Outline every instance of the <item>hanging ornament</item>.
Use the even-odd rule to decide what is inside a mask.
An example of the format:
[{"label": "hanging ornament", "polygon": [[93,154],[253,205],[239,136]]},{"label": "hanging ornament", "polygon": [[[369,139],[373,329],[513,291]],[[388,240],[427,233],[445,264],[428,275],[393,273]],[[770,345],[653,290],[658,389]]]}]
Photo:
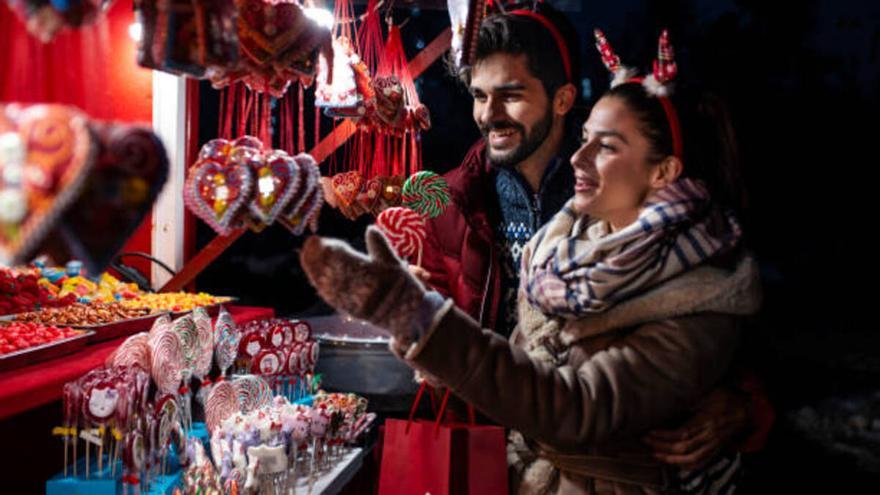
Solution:
[{"label": "hanging ornament", "polygon": [[220,79],[239,64],[240,57],[236,27],[238,13],[234,0],[135,0],[135,12],[141,27],[141,38],[138,42],[138,62],[141,66],[174,74],[202,78],[209,77]]},{"label": "hanging ornament", "polygon": [[22,19],[25,23],[29,32],[45,43],[52,40],[58,32],[67,27],[78,27],[94,23],[100,15],[108,9],[113,0],[75,0],[57,1],[35,0],[6,0],[9,5]]},{"label": "hanging ornament", "polygon": [[98,144],[88,126],[86,116],[71,107],[56,105],[27,105],[0,105],[0,264],[25,263],[35,254],[71,203],[77,198],[97,156]]},{"label": "hanging ornament", "polygon": [[486,14],[487,0],[447,0],[448,11],[450,17],[452,33],[451,48],[452,60],[455,67],[460,69],[470,66],[473,62],[477,36],[479,26]]},{"label": "hanging ornament", "polygon": [[[250,159],[259,154],[260,150],[246,145],[254,143],[248,140],[238,140],[231,143],[215,140],[208,143],[201,151],[199,156],[206,156],[190,168],[184,188],[185,205],[197,216],[207,223],[220,235],[229,235],[232,230],[240,226],[243,222],[239,214],[248,202],[253,185]],[[222,156],[224,150],[229,154]]]},{"label": "hanging ornament", "polygon": [[298,187],[298,183],[301,179],[296,161],[281,150],[274,150],[264,156],[264,160],[251,166],[255,182],[254,194],[249,204],[249,211],[264,227],[272,224],[290,200]]}]

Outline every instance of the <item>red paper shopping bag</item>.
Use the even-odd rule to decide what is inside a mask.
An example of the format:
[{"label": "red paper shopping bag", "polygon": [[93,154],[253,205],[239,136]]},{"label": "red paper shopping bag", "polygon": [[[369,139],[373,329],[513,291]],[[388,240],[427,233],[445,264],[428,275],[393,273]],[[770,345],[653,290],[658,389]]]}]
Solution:
[{"label": "red paper shopping bag", "polygon": [[475,425],[472,413],[470,423],[442,424],[441,420],[448,400],[449,392],[445,395],[436,421],[413,420],[414,411],[425,388],[424,383],[416,397],[409,420],[390,419],[386,421],[379,486],[379,494],[483,495],[506,494],[508,490],[505,439],[504,429],[497,426]]}]

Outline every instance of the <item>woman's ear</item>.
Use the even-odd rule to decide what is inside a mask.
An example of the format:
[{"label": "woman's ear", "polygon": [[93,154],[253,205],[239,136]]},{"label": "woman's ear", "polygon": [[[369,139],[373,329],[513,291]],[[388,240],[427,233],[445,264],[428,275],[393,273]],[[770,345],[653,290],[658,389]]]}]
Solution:
[{"label": "woman's ear", "polygon": [[661,161],[654,169],[651,181],[651,187],[655,189],[662,189],[679,178],[683,170],[683,163],[678,157],[671,155]]},{"label": "woman's ear", "polygon": [[572,83],[568,83],[557,89],[553,99],[553,109],[555,114],[562,116],[566,115],[571,110],[574,105],[577,93],[576,87]]}]

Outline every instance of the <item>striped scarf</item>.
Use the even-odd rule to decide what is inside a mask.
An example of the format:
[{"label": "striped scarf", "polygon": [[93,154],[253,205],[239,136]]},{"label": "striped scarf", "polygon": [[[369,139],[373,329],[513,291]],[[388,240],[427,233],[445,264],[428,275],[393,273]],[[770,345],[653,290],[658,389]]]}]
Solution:
[{"label": "striped scarf", "polygon": [[572,207],[573,198],[537,233],[524,250],[521,284],[530,303],[547,315],[574,317],[588,313],[602,312],[614,304],[669,279],[714,256],[729,251],[737,245],[742,233],[738,222],[731,212],[722,213],[711,206],[708,191],[702,182],[690,179],[680,179],[665,188],[651,194],[642,207],[637,220],[621,230],[611,233],[607,223],[576,214]]}]

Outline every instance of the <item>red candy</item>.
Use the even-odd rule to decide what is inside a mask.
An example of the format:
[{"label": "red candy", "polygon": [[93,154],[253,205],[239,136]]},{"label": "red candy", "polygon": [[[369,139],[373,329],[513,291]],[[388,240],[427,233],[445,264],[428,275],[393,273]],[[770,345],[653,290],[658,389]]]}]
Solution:
[{"label": "red candy", "polygon": [[0,325],[0,355],[6,354],[49,343],[78,335],[80,332],[67,327],[62,327],[48,326],[37,323],[10,322],[7,324]]},{"label": "red candy", "polygon": [[47,307],[57,307],[66,306],[76,302],[76,295],[71,293],[62,298],[58,298],[44,286],[38,283],[39,277],[33,273],[17,273],[13,270],[6,268],[0,268],[0,315],[28,312]]}]

